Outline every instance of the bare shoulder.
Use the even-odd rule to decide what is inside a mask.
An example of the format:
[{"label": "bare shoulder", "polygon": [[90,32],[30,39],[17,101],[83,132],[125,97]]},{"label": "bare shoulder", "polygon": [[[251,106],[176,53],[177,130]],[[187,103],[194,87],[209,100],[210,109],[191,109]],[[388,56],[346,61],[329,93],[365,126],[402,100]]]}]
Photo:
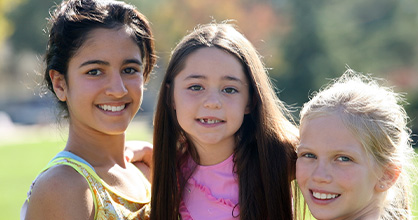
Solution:
[{"label": "bare shoulder", "polygon": [[93,200],[89,186],[86,180],[70,166],[58,165],[44,172],[37,180],[33,188],[31,196],[28,205],[25,219],[94,219],[94,209]]}]

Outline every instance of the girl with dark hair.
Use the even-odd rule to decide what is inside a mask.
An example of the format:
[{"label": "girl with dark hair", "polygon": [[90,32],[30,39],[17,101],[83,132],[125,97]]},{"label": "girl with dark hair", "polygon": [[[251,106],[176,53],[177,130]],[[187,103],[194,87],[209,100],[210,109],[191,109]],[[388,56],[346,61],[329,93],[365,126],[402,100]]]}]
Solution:
[{"label": "girl with dark hair", "polygon": [[155,63],[154,40],[147,19],[131,5],[117,1],[81,0],[70,0],[64,2],[55,9],[50,18],[49,40],[46,55],[46,67],[44,78],[46,86],[57,98],[63,117],[67,118],[69,123],[69,133],[66,147],[45,168],[33,183],[25,205],[22,210],[22,219],[148,219],[151,186],[143,173],[125,159],[125,130],[141,106],[144,85],[147,81]]},{"label": "girl with dark hair", "polygon": [[151,219],[167,220],[188,219],[293,219],[292,204],[291,183],[294,178],[296,154],[294,148],[297,141],[297,129],[288,119],[288,112],[276,95],[260,57],[250,42],[230,24],[207,24],[199,27],[183,38],[173,51],[159,94],[154,123],[154,162]]}]

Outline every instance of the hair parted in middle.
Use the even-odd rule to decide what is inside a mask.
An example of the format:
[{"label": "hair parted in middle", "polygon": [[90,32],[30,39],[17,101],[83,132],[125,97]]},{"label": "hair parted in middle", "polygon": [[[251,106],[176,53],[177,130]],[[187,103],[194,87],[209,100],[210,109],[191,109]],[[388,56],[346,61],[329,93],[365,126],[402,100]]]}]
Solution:
[{"label": "hair parted in middle", "polygon": [[292,206],[291,183],[295,176],[295,163],[296,159],[295,146],[298,140],[298,134],[290,115],[284,104],[279,100],[262,61],[254,46],[231,24],[223,23],[212,23],[198,26],[195,30],[183,38],[173,50],[169,64],[161,86],[154,121],[154,170],[152,192],[152,208],[151,219],[178,219],[179,213],[179,205],[185,183],[192,173],[186,175],[182,174],[180,168],[186,161],[188,154],[199,164],[199,157],[195,148],[178,123],[173,103],[174,78],[184,68],[186,60],[191,54],[201,48],[218,48],[238,59],[249,82],[249,90],[251,105],[251,112],[244,116],[243,123],[235,135],[236,145],[234,152],[234,172],[238,175],[239,189],[239,199],[240,219],[293,219]]}]

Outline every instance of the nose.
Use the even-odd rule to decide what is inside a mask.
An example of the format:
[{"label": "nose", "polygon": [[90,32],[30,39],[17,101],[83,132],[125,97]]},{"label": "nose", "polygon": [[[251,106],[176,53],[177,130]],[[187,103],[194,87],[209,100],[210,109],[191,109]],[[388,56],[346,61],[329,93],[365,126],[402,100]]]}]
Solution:
[{"label": "nose", "polygon": [[216,109],[220,109],[222,107],[221,98],[219,93],[216,89],[216,91],[208,91],[208,92],[207,96],[204,102],[204,107],[207,108]]},{"label": "nose", "polygon": [[113,96],[117,98],[120,98],[124,96],[128,93],[128,90],[127,90],[123,79],[120,73],[115,71],[114,73],[110,74],[109,75],[109,79],[107,85],[106,92],[105,90],[106,95],[111,96]]},{"label": "nose", "polygon": [[331,169],[330,165],[325,162],[323,162],[319,161],[314,167],[312,174],[312,180],[319,183],[330,183],[332,180]]}]

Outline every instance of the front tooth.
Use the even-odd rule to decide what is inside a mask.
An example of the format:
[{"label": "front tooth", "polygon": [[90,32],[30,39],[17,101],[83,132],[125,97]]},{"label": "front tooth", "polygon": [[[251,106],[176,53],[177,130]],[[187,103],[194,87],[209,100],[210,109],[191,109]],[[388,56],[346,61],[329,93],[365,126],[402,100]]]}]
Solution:
[{"label": "front tooth", "polygon": [[315,198],[322,199],[332,199],[337,197],[337,195],[335,194],[326,194],[315,192],[314,191],[313,195]]},{"label": "front tooth", "polygon": [[113,111],[111,112],[119,111],[123,110],[125,107],[125,105],[119,106],[118,106],[102,105],[101,108],[106,111]]}]

